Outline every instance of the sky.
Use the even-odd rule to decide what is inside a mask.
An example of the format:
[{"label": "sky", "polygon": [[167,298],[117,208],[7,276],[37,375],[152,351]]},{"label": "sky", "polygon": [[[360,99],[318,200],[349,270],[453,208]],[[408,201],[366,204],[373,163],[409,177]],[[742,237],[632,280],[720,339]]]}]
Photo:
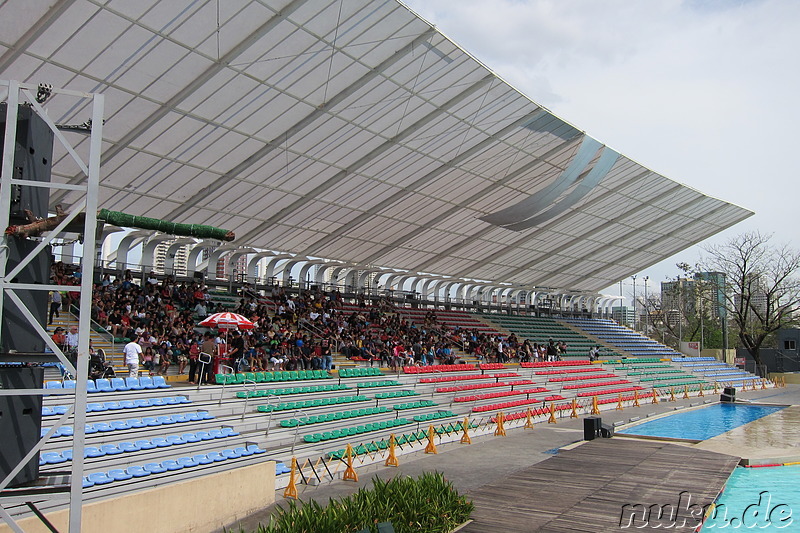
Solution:
[{"label": "sky", "polygon": [[[797,126],[800,122],[800,0],[646,0],[408,0],[404,3],[486,66],[537,103],[617,151],[664,176],[757,213],[753,216],[704,242],[637,274],[637,297],[643,294],[645,275],[651,292],[662,281],[679,274],[677,262],[696,263],[703,253],[702,245],[720,244],[749,230],[772,234],[774,243],[797,245],[799,231],[794,206],[800,195],[800,183],[795,156],[799,152]],[[631,298],[634,284],[630,278],[624,281],[623,294]],[[619,295],[619,285],[601,292]]]}]

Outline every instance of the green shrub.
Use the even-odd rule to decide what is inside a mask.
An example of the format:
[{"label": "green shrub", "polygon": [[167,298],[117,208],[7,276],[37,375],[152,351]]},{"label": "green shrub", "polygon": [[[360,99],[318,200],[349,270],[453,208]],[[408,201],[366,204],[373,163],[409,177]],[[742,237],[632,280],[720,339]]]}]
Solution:
[{"label": "green shrub", "polygon": [[306,503],[289,500],[288,508],[278,507],[267,526],[260,526],[257,533],[342,533],[366,530],[376,533],[378,523],[391,522],[396,533],[409,533],[413,532],[440,533],[448,532],[468,519],[473,509],[473,503],[460,495],[449,481],[445,480],[442,473],[424,473],[420,478],[403,477],[399,476],[385,481],[377,477],[373,478],[373,489],[363,488],[348,497],[330,501],[326,508],[311,499]]}]

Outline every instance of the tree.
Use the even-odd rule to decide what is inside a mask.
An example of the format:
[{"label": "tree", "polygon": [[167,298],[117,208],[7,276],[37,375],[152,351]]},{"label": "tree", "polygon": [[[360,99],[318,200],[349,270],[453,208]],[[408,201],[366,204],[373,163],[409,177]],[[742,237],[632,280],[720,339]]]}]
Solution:
[{"label": "tree", "polygon": [[721,292],[724,296],[726,309],[736,329],[739,344],[749,352],[757,364],[761,365],[760,350],[766,339],[780,329],[797,325],[797,315],[800,310],[800,253],[786,245],[775,245],[771,244],[772,235],[764,235],[756,231],[743,234],[733,238],[723,244],[704,248],[707,255],[699,265],[702,270],[720,272],[725,275],[725,286]]}]

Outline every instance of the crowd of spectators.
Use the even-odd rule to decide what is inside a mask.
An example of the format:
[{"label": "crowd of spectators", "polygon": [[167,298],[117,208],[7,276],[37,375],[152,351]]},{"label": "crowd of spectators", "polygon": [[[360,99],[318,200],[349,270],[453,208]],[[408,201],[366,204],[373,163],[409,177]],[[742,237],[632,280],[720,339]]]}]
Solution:
[{"label": "crowd of spectators", "polygon": [[[213,356],[214,372],[222,364],[239,371],[331,369],[333,353],[337,351],[350,359],[388,367],[393,370],[405,365],[453,364],[458,362],[460,348],[486,362],[528,361],[558,359],[566,350],[565,343],[532,343],[528,340],[520,342],[514,334],[505,337],[443,324],[432,309],[425,313],[423,323],[415,323],[385,297],[371,303],[363,295],[346,304],[339,291],[304,291],[298,295],[288,294],[279,286],[273,287],[268,294],[258,293],[247,284],[242,287],[233,306],[213,301],[208,287],[198,281],[175,281],[171,276],[161,277],[151,274],[137,280],[129,270],[115,278],[107,274],[93,288],[91,318],[122,343],[135,338],[142,349],[140,364],[149,373],[166,374],[174,364],[181,375],[188,369],[190,382],[210,378],[199,374],[198,358],[203,351]],[[233,311],[249,319],[255,327],[245,331],[210,331],[210,336],[197,324],[206,316],[221,311]],[[55,268],[59,283],[78,279]],[[76,301],[77,295],[65,294],[63,306]]]}]

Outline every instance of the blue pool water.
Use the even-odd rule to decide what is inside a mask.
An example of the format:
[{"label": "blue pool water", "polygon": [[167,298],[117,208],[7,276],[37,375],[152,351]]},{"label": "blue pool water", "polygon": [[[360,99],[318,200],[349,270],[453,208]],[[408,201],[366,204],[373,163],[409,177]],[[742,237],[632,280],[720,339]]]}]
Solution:
[{"label": "blue pool water", "polygon": [[746,405],[740,404],[723,404],[711,405],[701,409],[678,413],[665,417],[647,422],[619,431],[619,433],[637,435],[698,440],[705,440],[719,435],[737,427],[753,421],[783,409],[783,406]]},{"label": "blue pool water", "polygon": [[800,531],[800,466],[780,466],[763,468],[748,468],[738,467],[734,470],[717,502],[716,508],[703,525],[702,532],[706,533],[720,529],[739,529],[763,531]]}]

